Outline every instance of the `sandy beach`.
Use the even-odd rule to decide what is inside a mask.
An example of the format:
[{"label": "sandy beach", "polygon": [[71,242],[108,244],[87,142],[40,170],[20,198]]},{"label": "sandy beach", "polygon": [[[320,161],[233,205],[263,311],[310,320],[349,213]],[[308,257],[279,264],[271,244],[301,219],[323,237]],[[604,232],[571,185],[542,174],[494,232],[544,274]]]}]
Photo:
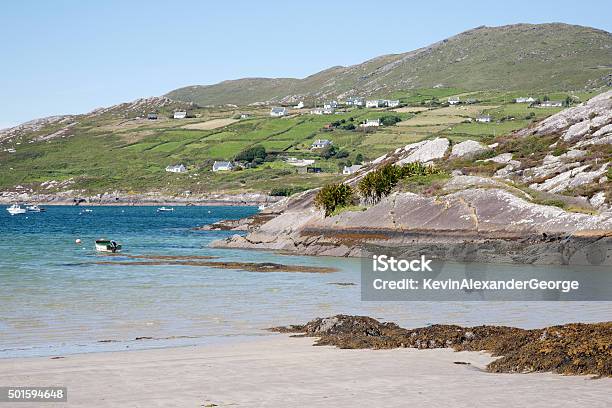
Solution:
[{"label": "sandy beach", "polygon": [[[69,355],[59,359],[43,358],[0,359],[0,384],[15,386],[67,386],[69,403],[52,406],[87,407],[227,407],[342,407],[365,406],[403,407],[408,405],[434,407],[506,407],[510,405],[524,407],[609,407],[612,403],[612,380],[550,374],[493,374],[481,371],[492,358],[485,353],[455,352],[447,349],[425,350],[405,349],[383,350],[342,350],[330,347],[312,347],[313,338],[291,338],[285,335],[275,335],[230,344],[120,352]],[[18,407],[39,406],[19,402]]]}]

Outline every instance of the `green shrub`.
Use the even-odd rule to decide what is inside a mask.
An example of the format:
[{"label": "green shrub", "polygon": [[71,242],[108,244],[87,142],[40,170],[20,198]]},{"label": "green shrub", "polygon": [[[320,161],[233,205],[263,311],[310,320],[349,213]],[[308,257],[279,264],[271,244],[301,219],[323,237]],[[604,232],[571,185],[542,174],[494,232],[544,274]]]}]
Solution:
[{"label": "green shrub", "polygon": [[418,176],[422,176],[441,173],[441,171],[431,166],[427,166],[419,162],[415,162],[399,166],[392,164],[387,164],[372,172],[363,177],[358,184],[358,189],[363,199],[368,203],[375,203],[390,193],[400,180],[409,177]]},{"label": "green shrub", "polygon": [[351,205],[353,200],[353,190],[350,186],[343,184],[328,184],[321,188],[314,199],[314,203],[316,208],[324,210],[325,217],[329,216],[337,209]]},{"label": "green shrub", "polygon": [[277,196],[288,197],[292,195],[305,190],[306,189],[302,187],[292,186],[285,186],[281,187],[276,187],[271,190],[270,193],[271,196]]}]

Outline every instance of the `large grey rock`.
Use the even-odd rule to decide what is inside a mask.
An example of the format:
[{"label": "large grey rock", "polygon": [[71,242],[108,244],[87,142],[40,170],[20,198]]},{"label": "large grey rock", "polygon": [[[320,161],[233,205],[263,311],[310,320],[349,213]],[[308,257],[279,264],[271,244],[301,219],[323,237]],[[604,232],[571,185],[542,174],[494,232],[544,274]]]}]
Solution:
[{"label": "large grey rock", "polygon": [[398,161],[397,164],[402,164],[416,162],[428,162],[434,160],[443,158],[448,150],[450,143],[448,139],[444,138],[438,138],[416,143],[408,145],[404,148],[405,156]]},{"label": "large grey rock", "polygon": [[469,140],[453,145],[450,158],[471,158],[490,150],[490,148],[484,145],[479,142],[471,140]]}]

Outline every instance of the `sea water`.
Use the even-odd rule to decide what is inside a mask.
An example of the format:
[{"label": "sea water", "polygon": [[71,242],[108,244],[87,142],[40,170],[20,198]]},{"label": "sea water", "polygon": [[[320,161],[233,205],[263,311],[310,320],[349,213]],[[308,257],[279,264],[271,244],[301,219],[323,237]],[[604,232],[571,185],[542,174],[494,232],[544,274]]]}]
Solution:
[{"label": "sea water", "polygon": [[[158,213],[152,206],[119,206],[87,207],[93,212],[84,212],[81,206],[48,206],[46,212],[11,216],[3,208],[0,212],[0,358],[24,356],[50,356],[84,352],[139,349],[236,341],[272,335],[264,329],[272,326],[302,323],[313,318],[341,313],[366,315],[412,327],[436,323],[451,323],[464,325],[501,324],[530,328],[576,321],[610,321],[611,302],[362,302],[360,288],[360,260],[346,258],[289,256],[272,252],[208,248],[211,241],[235,234],[229,231],[200,231],[193,227],[229,218],[236,219],[256,213],[255,207],[175,207],[173,212]],[[338,272],[328,274],[285,272],[252,272],[199,266],[169,265],[166,260],[157,265],[149,258],[137,259],[128,257],[141,256],[214,256],[211,261],[266,262],[338,268]],[[102,237],[119,241],[124,248],[120,256],[95,253],[94,240]]]}]

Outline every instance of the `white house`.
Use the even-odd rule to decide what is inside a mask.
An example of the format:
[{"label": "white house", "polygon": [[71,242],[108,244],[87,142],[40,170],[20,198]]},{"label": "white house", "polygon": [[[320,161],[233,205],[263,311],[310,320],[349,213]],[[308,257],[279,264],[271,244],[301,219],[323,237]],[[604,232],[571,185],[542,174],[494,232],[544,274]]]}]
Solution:
[{"label": "white house", "polygon": [[477,115],[476,121],[479,122],[483,123],[487,123],[491,122],[491,116],[489,115],[479,115],[478,117]]},{"label": "white house", "polygon": [[315,159],[298,159],[294,157],[290,157],[288,158],[287,158],[286,162],[290,165],[298,167],[302,167],[309,166],[315,163]]},{"label": "white house", "polygon": [[295,106],[296,109],[300,109],[304,108],[304,103],[305,102],[301,101]]},{"label": "white house", "polygon": [[324,108],[327,109],[334,109],[338,107],[338,102],[336,101],[331,101],[329,102],[325,102],[324,104]]},{"label": "white house", "polygon": [[391,108],[397,107],[399,106],[400,102],[399,100],[387,100],[386,103],[387,106]]},{"label": "white house", "polygon": [[460,103],[460,101],[459,97],[449,97],[448,99],[448,103],[451,105],[456,105]]},{"label": "white house", "polygon": [[535,102],[535,99],[532,97],[519,97],[514,100],[516,104],[517,103],[531,103]]},{"label": "white house", "polygon": [[187,112],[185,111],[175,111],[173,117],[175,119],[185,119],[187,115]]},{"label": "white house", "polygon": [[350,166],[344,166],[343,170],[343,174],[345,175],[349,175],[354,173],[361,169],[364,166],[357,164]]},{"label": "white house", "polygon": [[318,115],[328,115],[333,114],[335,110],[332,108],[322,108],[318,107],[320,108],[315,108],[311,110],[311,114]]},{"label": "white house", "polygon": [[366,100],[366,108],[376,108],[384,106],[384,101],[380,100]]},{"label": "white house", "polygon": [[381,123],[380,120],[381,119],[368,119],[365,121],[366,122],[359,125],[362,127],[379,127]]},{"label": "white house", "polygon": [[328,147],[332,145],[332,142],[329,140],[323,139],[319,139],[315,141],[311,146],[312,149],[322,149]]},{"label": "white house", "polygon": [[542,101],[539,106],[542,107],[562,107],[563,103],[560,101]]},{"label": "white house", "polygon": [[186,167],[182,164],[177,164],[179,165],[168,165],[165,169],[166,172],[181,173],[183,173],[187,171]]},{"label": "white house", "polygon": [[240,119],[248,119],[249,117],[249,115],[245,113],[243,113],[240,115]]},{"label": "white house", "polygon": [[284,116],[288,114],[288,109],[285,107],[273,107],[270,112],[270,116],[273,117],[280,117]]},{"label": "white house", "polygon": [[231,162],[227,161],[215,161],[212,168],[213,172],[224,171],[231,171],[234,167],[234,166]]},{"label": "white house", "polygon": [[364,106],[364,104],[365,102],[363,97],[350,97],[346,99],[346,105],[349,106]]}]

